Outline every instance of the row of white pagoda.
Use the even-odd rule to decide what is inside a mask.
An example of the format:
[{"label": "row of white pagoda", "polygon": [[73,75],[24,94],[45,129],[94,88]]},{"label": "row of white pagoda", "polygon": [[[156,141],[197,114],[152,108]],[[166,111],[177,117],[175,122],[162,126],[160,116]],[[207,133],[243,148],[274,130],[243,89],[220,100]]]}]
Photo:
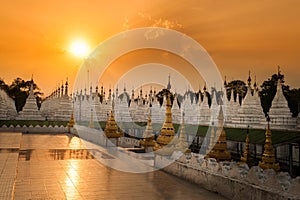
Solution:
[{"label": "row of white pagoda", "polygon": [[[144,96],[141,89],[136,100],[134,91],[129,95],[125,88],[120,95],[118,89],[114,91],[110,90],[107,99],[102,85],[100,93],[97,86],[94,90],[91,86],[89,93],[80,91],[72,95],[72,97],[68,95],[68,83],[66,82],[65,86],[62,86],[43,101],[39,111],[33,91],[33,86],[31,85],[28,97],[22,111],[17,113],[13,102],[4,91],[0,90],[0,120],[12,119],[23,120],[49,120],[68,121],[73,111],[76,121],[106,121],[108,114],[112,108],[112,103],[114,100],[115,106],[116,120],[122,122],[146,122],[150,107],[152,111],[152,119],[153,123],[163,123],[166,106],[165,99],[162,106],[155,97],[156,91],[150,90],[149,95]],[[229,101],[225,94],[221,102],[217,102],[216,93],[211,94],[212,101],[210,107],[208,103],[208,97],[204,95],[203,100],[191,99],[187,92],[179,105],[176,93],[172,106],[173,122],[179,124],[181,121],[181,113],[183,109],[185,113],[185,120],[187,124],[209,125],[215,120],[220,107],[219,104],[223,104],[223,108],[225,117],[225,125],[229,127],[246,127],[249,125],[253,128],[265,128],[265,115],[261,106],[260,99],[256,89],[251,93],[251,84],[248,84],[247,93],[240,106],[239,102],[234,100],[233,90]],[[276,94],[273,100],[269,113],[271,120],[271,124],[274,129],[296,129],[300,127],[300,119],[297,125],[297,118],[293,118],[289,108],[288,103],[283,94],[281,81],[278,81]],[[205,88],[203,94],[206,94]]]}]

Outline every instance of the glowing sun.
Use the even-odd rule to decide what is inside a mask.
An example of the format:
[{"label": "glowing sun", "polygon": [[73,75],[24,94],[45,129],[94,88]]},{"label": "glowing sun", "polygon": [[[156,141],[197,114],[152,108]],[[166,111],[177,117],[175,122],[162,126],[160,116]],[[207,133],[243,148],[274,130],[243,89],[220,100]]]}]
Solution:
[{"label": "glowing sun", "polygon": [[81,40],[77,40],[72,42],[70,48],[70,52],[74,55],[79,57],[83,57],[82,58],[87,56],[90,50],[88,44],[85,42]]}]

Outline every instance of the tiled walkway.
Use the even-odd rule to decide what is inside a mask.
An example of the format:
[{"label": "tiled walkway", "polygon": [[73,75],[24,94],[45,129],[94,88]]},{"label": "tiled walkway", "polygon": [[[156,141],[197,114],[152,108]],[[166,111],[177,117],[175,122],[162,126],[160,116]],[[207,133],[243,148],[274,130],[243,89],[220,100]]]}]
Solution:
[{"label": "tiled walkway", "polygon": [[[143,174],[136,174],[121,172],[107,167],[102,164],[84,149],[80,139],[63,134],[50,135],[46,134],[26,134],[22,135],[18,133],[0,133],[0,168],[1,172],[0,187],[0,199],[144,199],[224,199],[223,197],[205,190],[196,185],[185,181],[161,171],[157,171]],[[14,148],[21,148],[17,152]]]}]

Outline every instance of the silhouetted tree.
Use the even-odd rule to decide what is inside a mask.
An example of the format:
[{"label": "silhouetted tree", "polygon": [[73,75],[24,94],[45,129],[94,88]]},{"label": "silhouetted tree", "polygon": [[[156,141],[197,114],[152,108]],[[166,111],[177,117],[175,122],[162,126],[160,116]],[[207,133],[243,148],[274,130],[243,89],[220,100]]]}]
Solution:
[{"label": "silhouetted tree", "polygon": [[9,86],[5,83],[3,79],[0,79],[0,88],[6,92],[7,94]]},{"label": "silhouetted tree", "polygon": [[168,95],[169,93],[170,97],[172,103],[174,99],[174,95],[167,89],[163,89],[157,93],[156,96],[161,106],[163,104],[163,100],[164,96],[166,96],[167,93]]},{"label": "silhouetted tree", "polygon": [[300,110],[299,111],[300,107],[300,89],[293,89],[288,92],[288,96],[289,98],[288,103],[292,113],[293,113],[293,117],[296,117],[298,114]]},{"label": "silhouetted tree", "polygon": [[241,102],[243,98],[244,98],[247,92],[247,87],[245,82],[240,80],[233,80],[225,85],[228,101],[231,97],[231,91],[233,88],[234,100],[237,101],[236,96],[237,98],[237,93],[239,94],[239,98],[238,100],[241,105]]}]

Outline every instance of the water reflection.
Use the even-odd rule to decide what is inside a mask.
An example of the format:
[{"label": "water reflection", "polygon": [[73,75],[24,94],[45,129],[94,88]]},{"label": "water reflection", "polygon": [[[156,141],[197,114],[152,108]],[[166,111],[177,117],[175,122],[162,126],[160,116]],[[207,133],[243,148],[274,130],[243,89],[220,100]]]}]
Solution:
[{"label": "water reflection", "polygon": [[50,156],[54,160],[63,160],[78,159],[82,160],[83,159],[94,159],[94,157],[88,150],[84,149],[55,149],[53,150],[49,150]]},{"label": "water reflection", "polygon": [[89,152],[91,151],[92,152],[96,150],[78,149],[51,149],[47,150],[39,149],[27,149],[25,150],[20,150],[19,153],[19,160],[25,161],[34,160],[78,160],[95,159],[95,157]]}]

